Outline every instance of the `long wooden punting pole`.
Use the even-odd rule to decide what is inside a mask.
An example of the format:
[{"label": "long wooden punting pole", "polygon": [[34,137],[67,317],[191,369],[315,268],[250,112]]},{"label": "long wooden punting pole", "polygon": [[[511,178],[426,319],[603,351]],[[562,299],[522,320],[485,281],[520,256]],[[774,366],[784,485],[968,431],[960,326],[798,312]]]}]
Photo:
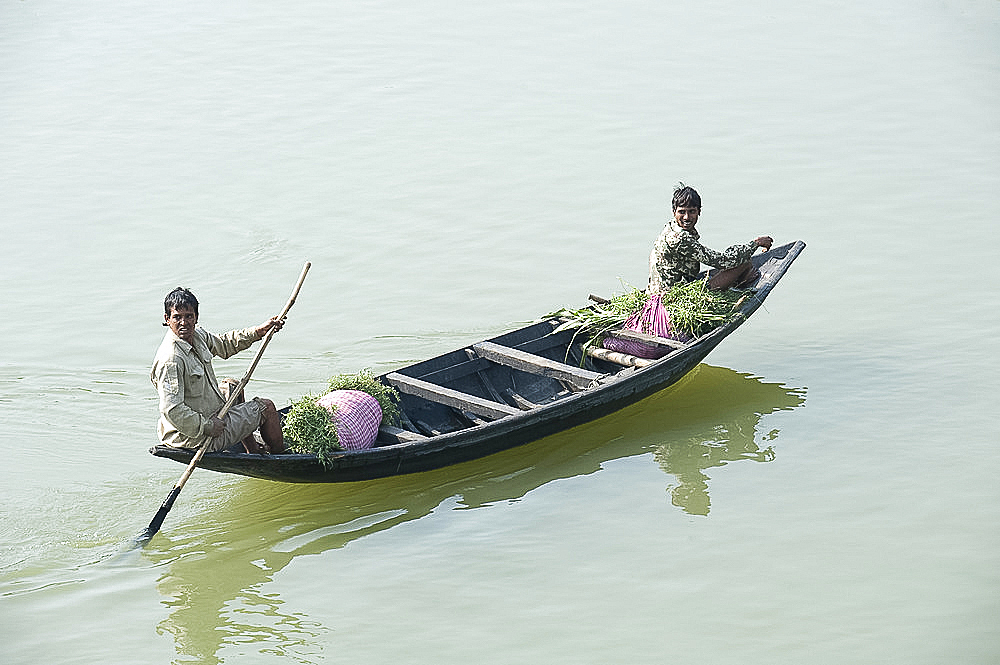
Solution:
[{"label": "long wooden punting pole", "polygon": [[[207,442],[200,447],[180,478],[170,491],[165,500],[148,526],[136,539],[137,544],[144,545],[157,533],[183,487],[206,451],[207,447]],[[228,413],[249,381],[269,342],[275,331],[273,327],[267,332],[259,349],[247,372],[236,388],[231,391],[229,398],[217,415],[221,420]],[[288,301],[277,319],[283,320],[294,303],[301,287],[311,266],[310,262],[306,262],[300,276]]]}]

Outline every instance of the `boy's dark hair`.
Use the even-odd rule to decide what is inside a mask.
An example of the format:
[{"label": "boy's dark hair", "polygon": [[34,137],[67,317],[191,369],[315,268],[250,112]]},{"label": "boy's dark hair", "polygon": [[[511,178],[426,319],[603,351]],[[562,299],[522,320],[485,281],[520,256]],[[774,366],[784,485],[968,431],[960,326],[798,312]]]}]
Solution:
[{"label": "boy's dark hair", "polygon": [[702,206],[701,198],[697,191],[693,188],[685,185],[681,182],[674,188],[674,192],[672,200],[672,207],[674,211],[679,207],[695,207],[700,210]]},{"label": "boy's dark hair", "polygon": [[164,311],[165,315],[170,315],[172,309],[192,309],[197,316],[198,314],[198,300],[190,290],[182,287],[177,287],[166,295],[164,302]]}]

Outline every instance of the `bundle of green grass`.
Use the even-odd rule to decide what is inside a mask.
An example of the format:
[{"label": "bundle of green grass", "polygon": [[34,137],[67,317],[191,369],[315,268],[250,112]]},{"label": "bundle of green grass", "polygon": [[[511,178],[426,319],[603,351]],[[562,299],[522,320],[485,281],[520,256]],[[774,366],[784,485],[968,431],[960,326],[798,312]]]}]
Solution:
[{"label": "bundle of green grass", "polygon": [[308,394],[293,402],[285,416],[282,429],[286,444],[292,452],[315,454],[323,466],[328,466],[332,452],[344,450],[359,450],[371,447],[381,425],[398,425],[400,420],[400,397],[395,389],[378,381],[368,369],[354,374],[339,374],[331,378],[323,395]]},{"label": "bundle of green grass", "polygon": [[670,325],[673,330],[691,339],[698,337],[724,324],[735,316],[737,304],[745,294],[745,290],[730,289],[716,290],[709,288],[706,280],[701,279],[692,282],[677,284],[662,295],[661,301],[670,316]]},{"label": "bundle of green grass", "polygon": [[[729,289],[718,291],[709,288],[704,279],[691,282],[678,284],[660,295],[660,301],[669,318],[669,334],[658,334],[686,341],[700,336],[730,320],[735,314],[736,306],[744,291]],[[553,318],[560,318],[564,321],[555,331],[571,329],[589,336],[586,346],[599,345],[612,330],[632,327],[628,324],[641,318],[650,299],[646,292],[627,285],[626,291],[605,302],[578,309],[564,308],[548,315]]]}]

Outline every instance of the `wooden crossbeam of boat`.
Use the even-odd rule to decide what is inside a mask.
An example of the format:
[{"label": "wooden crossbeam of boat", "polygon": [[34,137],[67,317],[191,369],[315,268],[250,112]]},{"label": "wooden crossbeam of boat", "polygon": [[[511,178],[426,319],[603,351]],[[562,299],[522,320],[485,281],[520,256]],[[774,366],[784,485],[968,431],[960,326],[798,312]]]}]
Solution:
[{"label": "wooden crossbeam of boat", "polygon": [[495,419],[510,415],[522,413],[522,411],[504,403],[499,403],[412,377],[393,372],[385,377],[387,381],[402,392],[420,397],[427,400],[465,410],[480,416]]},{"label": "wooden crossbeam of boat", "polygon": [[480,356],[497,363],[523,371],[556,379],[567,382],[580,388],[586,388],[605,375],[600,373],[566,364],[516,349],[486,341],[473,345],[473,350]]}]

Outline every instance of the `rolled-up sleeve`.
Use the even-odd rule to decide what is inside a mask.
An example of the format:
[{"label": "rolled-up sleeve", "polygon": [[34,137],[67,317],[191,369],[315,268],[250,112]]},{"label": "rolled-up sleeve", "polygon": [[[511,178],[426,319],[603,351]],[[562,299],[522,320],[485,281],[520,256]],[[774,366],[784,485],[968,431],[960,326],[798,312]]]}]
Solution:
[{"label": "rolled-up sleeve", "polygon": [[226,359],[239,352],[248,348],[261,338],[257,333],[255,328],[248,328],[240,330],[235,330],[219,335],[207,332],[206,344],[213,355]]}]

